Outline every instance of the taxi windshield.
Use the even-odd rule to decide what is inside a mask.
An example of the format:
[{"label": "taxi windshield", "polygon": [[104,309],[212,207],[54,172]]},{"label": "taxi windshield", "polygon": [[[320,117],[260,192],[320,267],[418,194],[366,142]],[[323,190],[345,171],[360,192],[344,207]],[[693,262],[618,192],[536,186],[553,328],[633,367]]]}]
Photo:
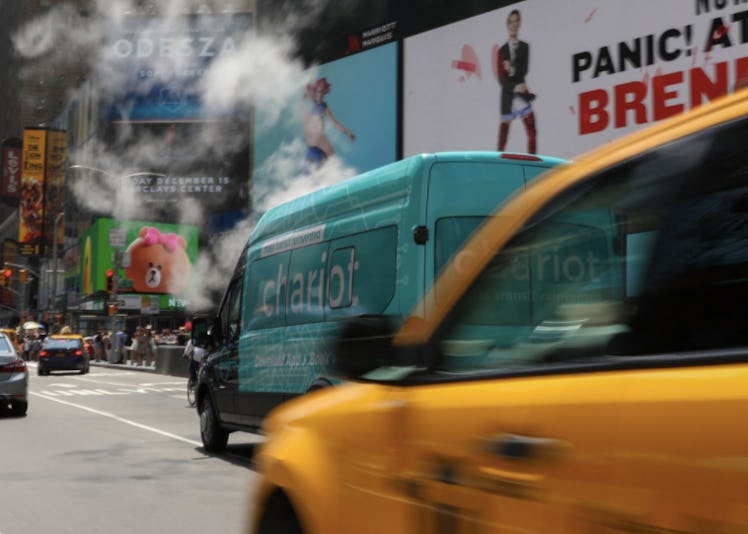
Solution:
[{"label": "taxi windshield", "polygon": [[[494,256],[456,306],[438,334],[437,372],[467,374],[480,372],[521,370],[571,360],[587,361],[605,356],[635,355],[640,348],[625,345],[633,328],[638,328],[636,339],[650,350],[676,351],[701,329],[703,339],[691,340],[706,347],[720,336],[730,318],[718,319],[719,309],[708,315],[692,306],[699,298],[687,298],[695,280],[708,281],[715,292],[740,284],[748,262],[744,228],[748,227],[743,199],[748,198],[744,187],[713,190],[700,173],[713,170],[727,160],[709,161],[701,168],[693,162],[704,156],[705,144],[699,145],[697,139],[672,148],[669,157],[654,161],[634,161],[581,184],[546,208]],[[661,311],[639,318],[637,308],[645,297],[650,308]],[[672,175],[690,182],[689,188],[674,190]],[[745,168],[735,163],[733,182],[739,184]],[[674,279],[673,286],[661,285],[664,278]]]}]

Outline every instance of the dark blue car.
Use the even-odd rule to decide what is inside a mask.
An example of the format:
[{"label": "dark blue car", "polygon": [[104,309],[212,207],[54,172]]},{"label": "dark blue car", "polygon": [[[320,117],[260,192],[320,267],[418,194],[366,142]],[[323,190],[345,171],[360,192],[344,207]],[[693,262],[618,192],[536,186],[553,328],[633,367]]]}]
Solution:
[{"label": "dark blue car", "polygon": [[55,335],[49,337],[45,340],[39,353],[38,368],[38,375],[45,375],[54,370],[76,370],[83,374],[89,373],[89,357],[84,345],[83,337],[75,335]]}]

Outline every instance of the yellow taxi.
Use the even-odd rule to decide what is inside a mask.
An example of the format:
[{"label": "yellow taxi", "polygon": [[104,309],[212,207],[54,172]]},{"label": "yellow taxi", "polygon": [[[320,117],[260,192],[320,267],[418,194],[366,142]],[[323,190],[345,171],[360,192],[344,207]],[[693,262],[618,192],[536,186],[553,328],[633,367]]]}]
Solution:
[{"label": "yellow taxi", "polygon": [[272,412],[262,428],[267,438],[255,456],[259,479],[246,529],[251,532],[356,533],[748,533],[748,266],[748,92],[742,91],[615,142],[550,172],[500,208],[457,253],[420,306],[403,323],[372,315],[353,320],[342,331],[335,364],[346,384],[301,397]]}]

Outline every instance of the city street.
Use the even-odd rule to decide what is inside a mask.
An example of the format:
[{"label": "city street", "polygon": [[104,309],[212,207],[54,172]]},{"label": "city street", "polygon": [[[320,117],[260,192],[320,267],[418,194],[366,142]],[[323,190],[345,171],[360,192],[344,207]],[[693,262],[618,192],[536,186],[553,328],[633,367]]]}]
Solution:
[{"label": "city street", "polygon": [[233,437],[225,454],[209,456],[202,451],[196,412],[186,404],[185,379],[129,369],[92,366],[89,375],[60,372],[37,377],[35,363],[30,363],[30,387],[28,416],[20,418],[0,416],[0,451],[3,457],[0,490],[0,534],[85,533],[165,533],[240,532],[245,520],[247,496],[254,477],[251,467],[252,457],[259,436],[245,434]]}]

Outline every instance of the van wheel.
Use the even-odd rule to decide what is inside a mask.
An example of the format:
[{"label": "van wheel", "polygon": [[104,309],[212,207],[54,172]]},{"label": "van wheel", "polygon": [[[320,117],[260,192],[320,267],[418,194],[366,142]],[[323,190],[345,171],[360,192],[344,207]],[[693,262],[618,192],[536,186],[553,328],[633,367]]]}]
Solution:
[{"label": "van wheel", "polygon": [[229,432],[221,428],[209,395],[205,395],[201,403],[199,413],[201,438],[205,452],[220,452],[224,450],[227,444]]},{"label": "van wheel", "polygon": [[318,378],[311,384],[307,390],[307,393],[332,386],[332,383],[328,380],[324,378]]}]

